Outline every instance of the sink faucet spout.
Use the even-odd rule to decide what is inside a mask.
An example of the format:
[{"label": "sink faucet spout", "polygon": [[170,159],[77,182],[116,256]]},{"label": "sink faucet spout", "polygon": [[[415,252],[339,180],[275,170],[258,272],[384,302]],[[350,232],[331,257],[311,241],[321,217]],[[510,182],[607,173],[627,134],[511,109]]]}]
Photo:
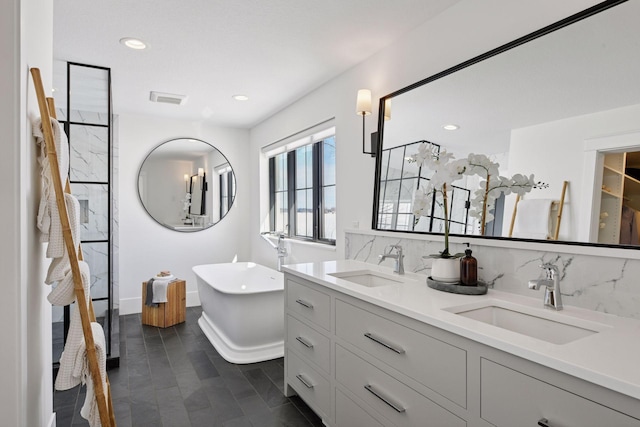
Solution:
[{"label": "sink faucet spout", "polygon": [[[385,259],[389,258],[394,259],[394,268],[393,272],[402,275],[405,273],[403,261],[404,256],[403,253],[403,249],[401,245],[391,245],[388,252],[378,256],[379,261],[378,264],[382,263]],[[392,253],[395,249],[396,253]]]},{"label": "sink faucet spout", "polygon": [[558,268],[552,264],[547,263],[539,266],[545,271],[545,278],[528,281],[528,285],[529,289],[539,290],[541,286],[545,286],[545,290],[543,302],[545,307],[557,310],[562,310],[563,306],[561,297],[559,273]]}]

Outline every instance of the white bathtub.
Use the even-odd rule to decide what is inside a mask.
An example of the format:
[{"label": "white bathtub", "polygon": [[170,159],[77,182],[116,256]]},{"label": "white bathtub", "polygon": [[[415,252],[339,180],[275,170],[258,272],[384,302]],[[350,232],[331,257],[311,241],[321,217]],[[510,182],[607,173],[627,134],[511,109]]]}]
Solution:
[{"label": "white bathtub", "polygon": [[199,295],[203,311],[202,315],[198,322],[202,330],[221,356],[229,362],[242,364],[251,363],[282,357],[284,353],[284,285],[282,273],[258,264],[247,262],[199,265],[192,268],[196,276]]}]

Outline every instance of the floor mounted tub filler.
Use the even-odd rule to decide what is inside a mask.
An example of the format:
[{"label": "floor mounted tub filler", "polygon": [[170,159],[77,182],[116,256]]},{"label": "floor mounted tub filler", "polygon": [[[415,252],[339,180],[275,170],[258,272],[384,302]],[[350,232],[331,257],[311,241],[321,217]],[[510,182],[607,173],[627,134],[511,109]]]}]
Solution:
[{"label": "floor mounted tub filler", "polygon": [[193,268],[197,281],[199,297],[203,311],[198,323],[209,340],[223,358],[232,363],[247,364],[282,357],[284,353],[284,285],[282,273],[252,262],[229,263],[198,265]]}]

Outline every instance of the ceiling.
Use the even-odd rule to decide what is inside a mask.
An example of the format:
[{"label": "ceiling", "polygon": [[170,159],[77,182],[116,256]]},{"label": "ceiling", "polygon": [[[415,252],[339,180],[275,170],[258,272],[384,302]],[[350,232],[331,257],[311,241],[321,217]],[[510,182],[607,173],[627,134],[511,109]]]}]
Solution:
[{"label": "ceiling", "polygon": [[[208,122],[222,126],[250,128],[357,64],[460,0],[268,0],[250,0],[132,1],[116,0],[97,2],[74,0],[54,0],[54,59],[110,67],[112,72],[113,110],[115,114],[132,113]],[[150,90],[188,96],[187,103],[182,106],[154,103],[149,100]],[[118,41],[126,36],[144,40],[149,46],[139,52],[125,47]],[[248,95],[249,101],[236,101],[231,97],[237,94]]]}]

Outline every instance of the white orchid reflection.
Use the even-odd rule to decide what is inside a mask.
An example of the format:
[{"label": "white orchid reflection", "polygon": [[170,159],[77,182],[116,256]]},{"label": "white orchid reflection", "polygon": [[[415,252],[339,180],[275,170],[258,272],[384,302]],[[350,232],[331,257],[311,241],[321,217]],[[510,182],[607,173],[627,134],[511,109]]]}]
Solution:
[{"label": "white orchid reflection", "polygon": [[[455,160],[453,155],[444,151],[438,153],[438,147],[430,143],[422,143],[418,148],[418,152],[410,157],[408,161],[418,163],[419,166],[427,168],[434,172],[428,184],[416,190],[413,201],[413,212],[416,222],[423,216],[431,216],[433,202],[442,204],[444,212],[445,232],[445,249],[439,256],[450,257],[448,249],[449,220],[448,216],[447,189],[451,189],[452,183],[460,179],[465,175],[469,176],[476,175],[483,179],[480,183],[480,188],[472,192],[470,201],[471,207],[470,216],[480,220],[481,235],[484,235],[486,224],[494,219],[495,201],[503,194],[508,195],[513,193],[522,196],[534,188],[544,188],[549,186],[541,182],[536,182],[533,174],[527,176],[517,173],[510,178],[499,176],[499,163],[491,161],[489,157],[483,154],[470,153],[467,158]],[[440,194],[442,202],[437,199]]]}]

